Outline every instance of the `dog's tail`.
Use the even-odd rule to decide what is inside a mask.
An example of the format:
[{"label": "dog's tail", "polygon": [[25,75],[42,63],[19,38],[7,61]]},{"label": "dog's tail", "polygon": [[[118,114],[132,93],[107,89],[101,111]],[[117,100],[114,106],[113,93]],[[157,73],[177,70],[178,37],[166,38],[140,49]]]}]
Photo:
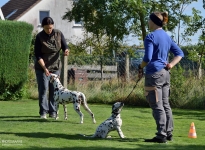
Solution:
[{"label": "dog's tail", "polygon": [[86,110],[90,110],[89,109],[85,95],[82,93],[80,93],[81,102],[83,106]]},{"label": "dog's tail", "polygon": [[80,96],[81,96],[81,98],[82,104],[84,108],[90,115],[92,117],[93,123],[97,123],[96,122],[94,115],[88,106],[86,98],[84,94],[82,92]]}]

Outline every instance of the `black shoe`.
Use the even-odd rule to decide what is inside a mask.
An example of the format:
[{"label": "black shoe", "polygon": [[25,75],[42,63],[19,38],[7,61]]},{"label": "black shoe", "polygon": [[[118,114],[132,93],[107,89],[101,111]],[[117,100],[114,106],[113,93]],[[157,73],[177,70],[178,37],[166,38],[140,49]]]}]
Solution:
[{"label": "black shoe", "polygon": [[172,141],[173,139],[173,135],[170,135],[165,138],[169,141]]},{"label": "black shoe", "polygon": [[166,143],[167,142],[166,139],[167,138],[159,139],[155,137],[152,139],[145,139],[145,142],[149,142],[160,143]]},{"label": "black shoe", "polygon": [[49,113],[49,117],[52,118],[56,118],[56,114],[54,113],[50,114]]}]

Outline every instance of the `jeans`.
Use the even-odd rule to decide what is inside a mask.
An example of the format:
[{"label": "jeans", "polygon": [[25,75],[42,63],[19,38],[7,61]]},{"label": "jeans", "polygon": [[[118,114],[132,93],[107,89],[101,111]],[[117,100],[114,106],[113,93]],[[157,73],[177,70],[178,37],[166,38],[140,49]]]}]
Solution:
[{"label": "jeans", "polygon": [[[53,84],[52,84],[48,81],[47,77],[44,72],[43,70],[39,70],[35,69],[37,81],[38,87],[38,92],[39,96],[38,94],[39,102],[39,114],[42,115],[46,114],[47,113],[51,114],[56,113],[56,111],[54,105],[54,97],[53,99],[54,89]],[[59,71],[55,71],[57,72],[51,72],[60,76]]]},{"label": "jeans", "polygon": [[156,137],[160,139],[164,138],[167,136],[168,136],[172,135],[173,127],[173,120],[172,111],[169,103],[170,85],[170,72],[164,69],[162,69],[162,70],[153,74],[149,74],[145,75],[145,95],[148,102],[152,110],[152,114],[155,120],[157,126],[157,130]]}]

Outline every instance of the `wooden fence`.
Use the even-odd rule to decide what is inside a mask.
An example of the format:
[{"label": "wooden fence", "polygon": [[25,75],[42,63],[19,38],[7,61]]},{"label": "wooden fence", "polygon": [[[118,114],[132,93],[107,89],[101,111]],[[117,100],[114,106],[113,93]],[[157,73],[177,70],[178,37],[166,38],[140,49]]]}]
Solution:
[{"label": "wooden fence", "polygon": [[85,82],[89,80],[103,80],[108,79],[117,78],[117,65],[109,66],[105,66],[101,67],[100,65],[84,65],[82,66],[68,65],[68,82],[72,81],[70,80]]}]

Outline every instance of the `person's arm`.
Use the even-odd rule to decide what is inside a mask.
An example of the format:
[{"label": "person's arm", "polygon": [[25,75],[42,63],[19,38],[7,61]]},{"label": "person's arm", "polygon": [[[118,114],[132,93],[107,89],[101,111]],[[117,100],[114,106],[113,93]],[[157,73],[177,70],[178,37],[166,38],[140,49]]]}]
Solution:
[{"label": "person's arm", "polygon": [[70,51],[65,39],[63,33],[61,33],[61,45],[63,52],[64,50],[64,55],[67,56],[68,56]]},{"label": "person's arm", "polygon": [[182,56],[175,56],[171,62],[166,65],[167,68],[170,69],[174,67],[182,58]]},{"label": "person's arm", "polygon": [[147,64],[151,61],[153,53],[153,49],[155,49],[153,47],[152,34],[148,34],[150,35],[146,36],[145,40],[144,40],[145,54],[143,58],[143,60],[141,64],[140,63],[139,68],[143,69],[146,65],[147,67]]},{"label": "person's arm", "polygon": [[34,50],[35,56],[37,61],[42,58],[42,54],[41,49],[42,45],[39,37],[39,34],[37,34],[34,45]]},{"label": "person's arm", "polygon": [[49,71],[46,67],[43,59],[42,58],[38,60],[39,65],[40,64],[44,71],[47,77],[48,75],[49,77],[50,72]]},{"label": "person's arm", "polygon": [[45,65],[44,60],[42,58],[41,48],[42,46],[39,36],[37,34],[35,42],[34,47],[35,56],[37,61],[43,69],[46,75],[48,76],[49,74],[49,72]]},{"label": "person's arm", "polygon": [[170,48],[170,50],[174,55],[174,57],[172,61],[165,66],[169,69],[170,69],[174,67],[178,62],[179,64],[179,62],[182,58],[183,56],[184,58],[184,53],[183,52],[179,47],[173,40]]},{"label": "person's arm", "polygon": [[153,45],[152,38],[152,34],[151,34],[147,36],[146,37],[144,41],[145,53],[143,60],[139,66],[138,67],[138,77],[140,80],[143,76],[144,72],[143,68],[151,61],[153,53]]}]

